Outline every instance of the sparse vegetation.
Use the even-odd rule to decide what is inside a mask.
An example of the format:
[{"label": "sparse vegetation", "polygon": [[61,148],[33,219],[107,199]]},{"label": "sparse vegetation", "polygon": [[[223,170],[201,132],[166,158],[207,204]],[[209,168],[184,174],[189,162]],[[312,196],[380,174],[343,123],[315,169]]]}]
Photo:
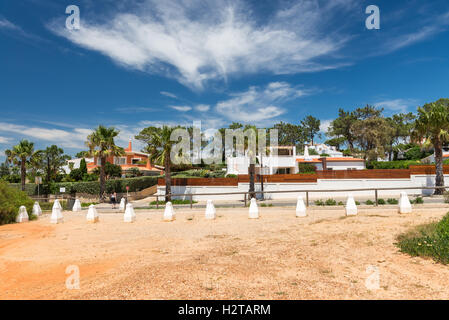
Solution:
[{"label": "sparse vegetation", "polygon": [[411,203],[414,204],[423,204],[424,202],[423,198],[418,196],[419,197],[414,198],[416,199],[411,200]]},{"label": "sparse vegetation", "polygon": [[419,226],[401,235],[397,238],[398,242],[396,244],[402,252],[406,253],[412,256],[429,257],[440,263],[445,264],[449,264],[449,214],[447,214],[441,221]]},{"label": "sparse vegetation", "polygon": [[378,205],[385,205],[386,203],[387,202],[383,199],[381,198],[379,199],[378,200]]},{"label": "sparse vegetation", "polygon": [[325,201],[325,205],[328,206],[333,206],[337,205],[337,204],[336,200],[332,199],[328,199]]},{"label": "sparse vegetation", "polygon": [[375,204],[372,200],[368,200],[364,203],[367,205],[374,205]]},{"label": "sparse vegetation", "polygon": [[[171,203],[175,205],[190,204],[190,200],[185,200],[176,199],[171,201]],[[165,205],[166,203],[166,201],[159,201],[158,204],[161,205]],[[157,203],[156,201],[152,201],[151,203],[150,201],[150,205],[156,205]],[[197,203],[197,201],[193,200],[192,203]]]},{"label": "sparse vegetation", "polygon": [[391,205],[395,205],[398,204],[398,200],[393,198],[389,198],[388,200],[387,198],[387,203]]}]

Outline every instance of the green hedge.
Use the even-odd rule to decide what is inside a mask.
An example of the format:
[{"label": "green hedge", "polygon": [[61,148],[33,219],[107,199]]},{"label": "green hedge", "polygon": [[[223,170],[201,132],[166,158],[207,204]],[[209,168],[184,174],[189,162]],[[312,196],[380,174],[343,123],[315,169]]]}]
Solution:
[{"label": "green hedge", "polygon": [[[136,192],[148,188],[157,184],[158,176],[144,176],[146,177],[141,177],[121,179],[114,179],[106,181],[105,188],[106,193],[110,193],[114,192],[121,193],[126,193],[126,186],[129,186],[129,192]],[[65,188],[66,190],[65,194],[70,194],[83,193],[97,195],[100,193],[100,186],[98,181],[93,182],[70,182],[54,183],[49,186],[40,186],[40,194],[59,194],[60,188]],[[37,186],[32,184],[27,184],[25,192],[30,196],[37,195]],[[20,184],[12,184],[16,189],[20,189]]]},{"label": "green hedge", "polygon": [[11,187],[5,182],[0,182],[0,225],[10,223],[14,223],[18,213],[20,206],[24,205],[27,209],[27,211],[31,219],[33,219],[31,215],[34,202],[25,193],[21,191]]},{"label": "green hedge", "polygon": [[386,162],[378,161],[374,161],[370,162],[367,166],[367,169],[408,169],[410,165],[423,165],[420,161],[414,160],[403,160],[401,161],[384,161]]}]

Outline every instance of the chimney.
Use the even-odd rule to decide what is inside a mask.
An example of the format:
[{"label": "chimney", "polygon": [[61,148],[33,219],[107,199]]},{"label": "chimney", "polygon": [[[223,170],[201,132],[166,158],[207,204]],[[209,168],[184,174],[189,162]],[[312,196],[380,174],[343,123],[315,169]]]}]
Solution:
[{"label": "chimney", "polygon": [[125,151],[131,152],[132,150],[132,142],[130,138],[129,142],[128,147]]}]

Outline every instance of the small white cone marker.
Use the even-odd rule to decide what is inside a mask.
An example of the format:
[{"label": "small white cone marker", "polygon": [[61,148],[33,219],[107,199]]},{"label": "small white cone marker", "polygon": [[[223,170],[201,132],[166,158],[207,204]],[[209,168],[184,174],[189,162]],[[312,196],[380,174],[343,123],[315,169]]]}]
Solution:
[{"label": "small white cone marker", "polygon": [[136,215],[134,211],[133,205],[130,203],[129,202],[126,206],[126,209],[124,215],[124,222],[134,222],[136,219]]},{"label": "small white cone marker", "polygon": [[62,208],[58,200],[55,200],[54,204],[52,208],[52,212],[50,222],[55,224],[62,223],[63,221]]},{"label": "small white cone marker", "polygon": [[175,220],[176,216],[174,211],[172,203],[169,200],[166,204],[164,213],[163,217],[164,221],[171,221]]},{"label": "small white cone marker", "polygon": [[126,207],[125,202],[125,198],[121,198],[120,204],[119,206],[119,210],[121,211],[125,211]]},{"label": "small white cone marker", "polygon": [[35,202],[33,206],[32,214],[38,217],[42,215],[42,211],[40,206],[38,202]]},{"label": "small white cone marker", "polygon": [[82,207],[79,199],[76,199],[72,209],[73,212],[77,212],[82,211]]},{"label": "small white cone marker", "polygon": [[259,217],[259,211],[257,205],[256,199],[254,198],[252,198],[250,202],[249,213],[249,218],[252,219],[258,219]]},{"label": "small white cone marker", "polygon": [[349,216],[357,215],[357,207],[354,198],[352,194],[349,194],[347,199],[346,206],[346,215]]},{"label": "small white cone marker", "polygon": [[407,194],[406,192],[401,192],[399,203],[399,212],[400,214],[407,213],[411,213],[412,211],[412,207]]},{"label": "small white cone marker", "polygon": [[95,223],[99,221],[99,215],[95,207],[95,205],[90,205],[86,217],[87,222]]},{"label": "small white cone marker", "polygon": [[206,210],[205,214],[205,218],[208,219],[212,220],[216,218],[216,210],[212,201],[213,200],[207,200]]},{"label": "small white cone marker", "polygon": [[25,222],[29,221],[29,218],[26,207],[25,206],[21,206],[19,209],[19,213],[16,219],[16,222],[19,223]]},{"label": "small white cone marker", "polygon": [[306,207],[304,202],[302,196],[298,196],[296,210],[296,217],[305,217],[307,216]]}]

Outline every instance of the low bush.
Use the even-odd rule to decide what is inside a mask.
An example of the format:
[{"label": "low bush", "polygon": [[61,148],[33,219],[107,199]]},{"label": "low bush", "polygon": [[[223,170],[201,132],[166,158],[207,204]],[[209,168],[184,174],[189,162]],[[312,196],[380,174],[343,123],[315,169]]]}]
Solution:
[{"label": "low bush", "polygon": [[368,200],[364,203],[367,205],[373,205],[376,203],[371,200]]},{"label": "low bush", "polygon": [[337,205],[337,201],[333,199],[328,199],[325,201],[325,205],[328,206],[333,206]]},{"label": "low bush", "polygon": [[400,251],[408,254],[414,256],[429,257],[440,263],[445,264],[449,264],[449,214],[445,214],[447,215],[439,222],[419,226],[399,236],[396,244],[400,249]]},{"label": "low bush", "polygon": [[322,200],[315,200],[314,202],[316,206],[324,206],[325,204],[326,203]]},{"label": "low bush", "polygon": [[424,202],[423,198],[418,196],[419,197],[417,197],[413,200],[411,200],[411,203],[414,204],[423,204]]},{"label": "low bush", "polygon": [[[176,200],[172,200],[171,203],[176,205],[185,204],[190,204],[190,200],[186,200],[174,199]],[[167,203],[164,201],[159,201],[158,204],[160,205],[164,205]],[[150,201],[150,205],[156,205],[157,203],[156,201],[152,201],[151,203]],[[197,203],[197,201],[193,200],[192,203]]]},{"label": "low bush", "polygon": [[391,205],[395,205],[399,203],[399,202],[398,200],[393,198],[389,198],[388,200],[387,198],[387,203]]},{"label": "low bush", "polygon": [[8,185],[6,182],[0,182],[0,225],[11,223],[14,223],[19,211],[20,206],[25,206],[31,220],[35,218],[31,215],[33,204],[34,204],[33,200],[26,195],[26,193]]},{"label": "low bush", "polygon": [[381,198],[382,199],[378,199],[378,205],[385,205],[386,203],[386,201],[385,200]]},{"label": "low bush", "polygon": [[[54,203],[55,202],[39,202],[39,204],[42,210],[45,211],[51,211],[53,207]],[[73,208],[69,208],[67,202],[68,201],[59,201],[63,210],[70,210]]]},{"label": "low bush", "polygon": [[227,173],[226,178],[236,178],[239,176],[235,174],[228,174]]},{"label": "low bush", "polygon": [[181,171],[177,172],[172,175],[173,178],[193,178],[197,177],[202,178],[221,178],[225,177],[226,172],[222,170],[210,171],[212,170],[202,169],[193,169],[191,170]]},{"label": "low bush", "polygon": [[345,205],[344,202],[340,201],[338,203],[339,206],[344,206]]},{"label": "low bush", "polygon": [[262,202],[261,207],[273,207],[273,204],[271,203],[269,204],[263,203]]},{"label": "low bush", "polygon": [[397,161],[373,161],[367,164],[367,169],[408,169],[410,165],[422,165],[422,163],[418,160],[399,160]]},{"label": "low bush", "polygon": [[91,202],[89,203],[81,203],[81,207],[86,208],[90,206],[91,205],[96,205],[99,203],[95,202]]},{"label": "low bush", "polygon": [[298,174],[312,174],[316,173],[316,168],[314,165],[306,163],[298,163]]}]

